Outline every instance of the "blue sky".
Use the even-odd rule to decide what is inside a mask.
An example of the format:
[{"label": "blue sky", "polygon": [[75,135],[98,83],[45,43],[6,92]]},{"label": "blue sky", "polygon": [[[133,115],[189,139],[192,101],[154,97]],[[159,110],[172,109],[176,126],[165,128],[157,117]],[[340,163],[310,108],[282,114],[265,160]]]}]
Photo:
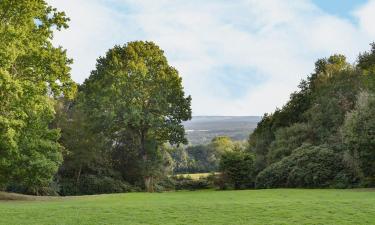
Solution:
[{"label": "blue sky", "polygon": [[60,45],[67,49],[69,56],[75,60],[71,72],[74,80],[81,83],[95,67],[96,59],[116,44],[123,44],[135,40],[151,40],[160,46],[165,52],[170,64],[179,70],[186,91],[193,99],[193,115],[261,115],[285,104],[291,92],[295,91],[300,80],[306,78],[313,70],[314,62],[319,58],[327,57],[331,54],[338,53],[345,54],[350,62],[354,62],[358,53],[369,49],[369,43],[375,40],[375,0],[360,0],[356,1],[340,0],[245,0],[226,1],[222,0],[96,0],[47,0],[51,5],[65,11],[71,20],[69,29],[56,34],[54,41],[56,45]]},{"label": "blue sky", "polygon": [[367,2],[367,0],[313,0],[314,5],[315,4],[324,11],[330,14],[331,14],[345,18],[352,20],[354,22],[356,22],[355,19],[351,13],[352,11],[361,6]]}]

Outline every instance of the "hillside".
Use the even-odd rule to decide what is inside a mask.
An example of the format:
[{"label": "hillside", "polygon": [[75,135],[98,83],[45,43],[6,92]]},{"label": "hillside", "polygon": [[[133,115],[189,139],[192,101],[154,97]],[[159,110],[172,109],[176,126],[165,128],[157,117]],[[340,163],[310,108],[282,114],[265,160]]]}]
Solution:
[{"label": "hillside", "polygon": [[257,116],[193,116],[192,120],[188,121],[184,123],[185,128],[189,142],[189,144],[193,145],[200,144],[205,144],[211,141],[213,137],[220,136],[228,136],[235,140],[246,140],[251,132],[255,129],[258,122],[260,121],[261,117]]}]

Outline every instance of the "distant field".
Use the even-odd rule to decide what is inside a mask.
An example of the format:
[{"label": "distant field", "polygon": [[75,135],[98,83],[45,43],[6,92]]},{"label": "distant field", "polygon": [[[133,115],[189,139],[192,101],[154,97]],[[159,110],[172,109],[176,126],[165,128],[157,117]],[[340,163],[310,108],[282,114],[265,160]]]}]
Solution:
[{"label": "distant field", "polygon": [[[211,174],[213,173],[193,173],[191,174],[177,174],[175,175],[179,177],[180,176],[187,178],[188,177],[189,177],[193,179],[194,180],[196,180],[203,177],[204,178],[210,175]],[[219,173],[214,173],[217,174]]]},{"label": "distant field", "polygon": [[312,190],[290,189],[274,189],[272,190],[218,191],[191,191],[160,193],[135,193],[88,196],[52,199],[48,200],[12,201],[0,201],[0,224],[14,225],[33,224],[83,224],[127,224],[136,225],[145,224],[182,225],[211,224],[235,225],[244,224],[349,224],[375,224],[375,189],[341,190]]}]

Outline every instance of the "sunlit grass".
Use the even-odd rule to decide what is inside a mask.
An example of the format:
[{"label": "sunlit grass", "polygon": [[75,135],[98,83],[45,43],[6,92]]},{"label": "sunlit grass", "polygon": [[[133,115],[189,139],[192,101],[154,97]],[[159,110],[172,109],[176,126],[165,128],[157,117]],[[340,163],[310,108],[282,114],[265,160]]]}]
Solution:
[{"label": "sunlit grass", "polygon": [[210,176],[208,175],[216,174],[220,174],[217,172],[215,173],[193,173],[179,174],[175,175],[178,177],[190,178],[194,180],[198,180],[200,178],[204,178]]}]

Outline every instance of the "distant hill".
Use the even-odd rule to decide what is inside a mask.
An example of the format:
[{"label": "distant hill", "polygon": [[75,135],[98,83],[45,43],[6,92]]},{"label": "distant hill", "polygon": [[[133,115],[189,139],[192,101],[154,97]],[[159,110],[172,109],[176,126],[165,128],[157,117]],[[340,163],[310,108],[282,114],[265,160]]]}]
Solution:
[{"label": "distant hill", "polygon": [[189,144],[195,145],[200,144],[205,144],[211,141],[213,137],[220,136],[228,136],[235,140],[246,140],[251,132],[256,128],[257,124],[261,118],[260,116],[194,116],[191,120],[184,123],[185,128],[189,142]]}]

